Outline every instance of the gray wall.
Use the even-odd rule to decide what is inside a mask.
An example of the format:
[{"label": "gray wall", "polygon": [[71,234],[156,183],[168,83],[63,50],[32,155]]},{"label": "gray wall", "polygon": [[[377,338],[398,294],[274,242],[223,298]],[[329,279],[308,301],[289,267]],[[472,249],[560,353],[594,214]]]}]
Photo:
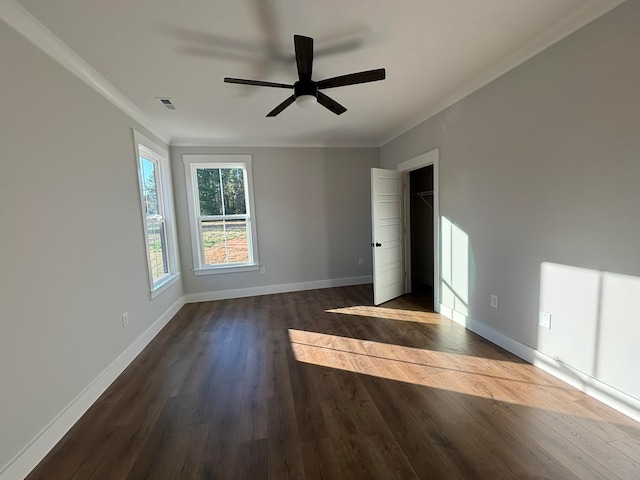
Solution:
[{"label": "gray wall", "polygon": [[[637,300],[640,296],[640,187],[640,1],[626,3],[478,91],[381,148],[382,168],[394,168],[398,163],[435,148],[440,148],[440,215],[453,222],[462,246],[468,241],[469,317],[640,399],[640,326]],[[552,330],[538,328],[539,309],[552,314]],[[490,307],[490,294],[499,295],[499,310]]]},{"label": "gray wall", "polygon": [[[182,295],[180,282],[151,302],[149,294],[142,225],[131,129],[136,124],[87,86],[39,51],[0,21],[0,94],[2,98],[0,116],[0,370],[0,470],[15,456],[139,336]],[[129,312],[129,328],[122,328],[121,313]]]},{"label": "gray wall", "polygon": [[[171,152],[184,282],[185,292],[189,294],[365,276],[372,275],[370,240],[371,236],[370,201],[370,169],[379,165],[379,153],[377,148],[254,148],[172,147]],[[252,155],[252,161],[259,256],[260,263],[265,266],[266,274],[262,275],[256,272],[194,276],[187,208],[183,154],[211,154],[215,153],[239,153]],[[358,258],[364,258],[364,265],[358,266]]]}]

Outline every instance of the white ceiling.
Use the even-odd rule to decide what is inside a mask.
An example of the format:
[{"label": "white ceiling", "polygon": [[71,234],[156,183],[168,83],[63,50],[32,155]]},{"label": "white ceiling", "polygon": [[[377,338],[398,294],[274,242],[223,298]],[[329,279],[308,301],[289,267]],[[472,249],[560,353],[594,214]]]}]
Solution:
[{"label": "white ceiling", "polygon": [[[104,94],[126,109],[161,138],[175,145],[201,144],[222,145],[304,145],[379,146],[481,86],[551,44],[619,4],[622,0],[332,0],[61,0],[1,0],[4,19],[52,54]],[[293,34],[312,36],[315,42],[314,80],[375,68],[386,67],[387,77],[384,81],[332,89],[324,91],[349,110],[339,117],[321,107],[305,110],[292,105],[274,119],[264,115],[291,94],[288,90],[224,84],[225,76],[289,83],[297,80],[293,50]],[[171,97],[177,110],[168,112],[154,97]]]}]

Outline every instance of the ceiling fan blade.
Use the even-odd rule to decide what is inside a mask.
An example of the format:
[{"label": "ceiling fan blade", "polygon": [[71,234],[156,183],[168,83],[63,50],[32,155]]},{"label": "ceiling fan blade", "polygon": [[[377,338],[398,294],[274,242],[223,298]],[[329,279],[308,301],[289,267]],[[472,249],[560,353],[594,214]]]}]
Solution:
[{"label": "ceiling fan blade", "polygon": [[270,112],[265,116],[269,117],[274,117],[280,113],[295,101],[295,97],[296,96],[292,95],[289,97]]},{"label": "ceiling fan blade", "polygon": [[327,79],[317,82],[318,89],[324,89],[344,86],[362,83],[377,81],[385,79],[386,75],[385,68],[344,75]]},{"label": "ceiling fan blade", "polygon": [[278,83],[253,80],[251,80],[226,77],[224,79],[224,83],[230,83],[246,85],[259,86],[281,88],[293,88],[293,85]]},{"label": "ceiling fan blade", "polygon": [[313,40],[312,38],[300,35],[294,35],[294,40],[297,68],[300,81],[301,80],[311,80],[313,61]]},{"label": "ceiling fan blade", "polygon": [[340,115],[346,111],[347,109],[343,106],[337,102],[321,92],[318,92],[317,97],[318,103],[319,103],[337,115]]}]

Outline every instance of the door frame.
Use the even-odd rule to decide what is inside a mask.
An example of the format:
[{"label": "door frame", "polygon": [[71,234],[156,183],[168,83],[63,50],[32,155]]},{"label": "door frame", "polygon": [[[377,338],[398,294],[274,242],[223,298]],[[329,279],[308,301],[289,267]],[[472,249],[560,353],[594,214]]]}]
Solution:
[{"label": "door frame", "polygon": [[440,249],[440,226],[439,203],[439,160],[440,154],[439,149],[435,149],[412,158],[397,165],[397,170],[404,173],[403,177],[404,197],[404,205],[403,216],[405,236],[404,240],[405,284],[405,290],[408,294],[411,288],[411,262],[410,201],[409,176],[410,172],[428,166],[433,166],[433,248],[434,281],[433,290],[433,307],[436,312],[440,312],[440,294],[441,280]]}]

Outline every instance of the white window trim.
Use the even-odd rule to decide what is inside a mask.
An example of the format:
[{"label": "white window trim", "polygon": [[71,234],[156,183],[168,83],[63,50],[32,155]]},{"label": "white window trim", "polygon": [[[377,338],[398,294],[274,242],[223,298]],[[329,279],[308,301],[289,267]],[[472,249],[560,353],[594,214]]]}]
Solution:
[{"label": "white window trim", "polygon": [[[152,299],[156,297],[178,281],[180,273],[177,250],[177,237],[175,219],[175,212],[171,184],[171,173],[168,152],[143,135],[134,130],[133,134],[135,149],[135,159],[138,176],[138,189],[139,189],[142,225],[150,290],[150,295]],[[163,207],[167,253],[168,273],[154,282],[147,235],[143,187],[144,182],[140,166],[140,156],[156,161],[159,167],[157,171],[160,188],[158,201],[162,203]]]},{"label": "white window trim", "polygon": [[[254,202],[254,193],[252,175],[252,156],[247,154],[234,154],[222,155],[214,154],[204,155],[184,154],[183,159],[187,191],[193,265],[193,271],[195,275],[203,275],[252,271],[257,271],[260,267],[258,256],[257,229]],[[246,203],[247,209],[247,225],[249,229],[251,244],[251,261],[247,263],[230,265],[205,265],[201,257],[202,249],[200,231],[198,224],[197,189],[197,184],[195,180],[196,168],[236,168],[241,166],[246,174],[246,191],[248,198]]]}]

